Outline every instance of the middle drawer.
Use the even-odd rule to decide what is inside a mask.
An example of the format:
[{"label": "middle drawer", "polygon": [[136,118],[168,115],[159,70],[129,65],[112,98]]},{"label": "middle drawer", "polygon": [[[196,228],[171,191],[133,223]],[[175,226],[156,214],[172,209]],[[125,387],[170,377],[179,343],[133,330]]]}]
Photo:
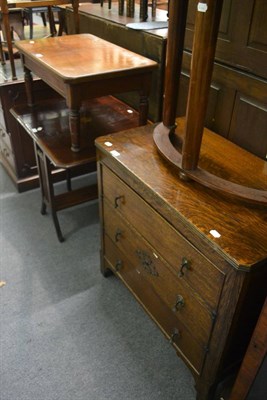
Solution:
[{"label": "middle drawer", "polygon": [[185,282],[178,279],[173,273],[167,263],[133,227],[128,224],[122,216],[109,205],[108,201],[104,201],[104,228],[105,232],[117,246],[132,262],[136,267],[138,274],[150,282],[160,297],[177,318],[185,325],[198,342],[203,346],[207,346],[213,324],[213,318],[211,313],[208,308],[201,303],[190,288]]}]

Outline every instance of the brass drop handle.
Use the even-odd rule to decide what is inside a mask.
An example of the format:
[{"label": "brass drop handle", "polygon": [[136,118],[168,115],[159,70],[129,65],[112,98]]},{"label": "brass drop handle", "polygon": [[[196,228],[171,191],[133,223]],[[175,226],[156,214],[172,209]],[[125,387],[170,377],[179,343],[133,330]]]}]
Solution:
[{"label": "brass drop handle", "polygon": [[183,277],[184,275],[184,271],[185,269],[190,270],[191,266],[191,262],[185,257],[183,257],[182,260],[180,267],[180,270],[178,275],[179,277]]},{"label": "brass drop handle", "polygon": [[175,305],[173,306],[172,311],[175,312],[179,310],[185,306],[185,302],[183,297],[180,295],[178,295],[176,301]]},{"label": "brass drop handle", "polygon": [[115,242],[118,242],[122,235],[122,231],[119,229],[117,229],[115,233]]},{"label": "brass drop handle", "polygon": [[114,200],[114,207],[117,208],[118,208],[120,204],[120,200],[123,199],[124,196],[120,195],[121,196],[116,196]]},{"label": "brass drop handle", "polygon": [[115,269],[116,271],[120,271],[122,267],[123,264],[121,260],[117,260],[115,265]]},{"label": "brass drop handle", "polygon": [[175,340],[176,338],[177,340],[180,336],[180,334],[179,329],[175,328],[174,327],[173,333],[172,333],[170,338],[169,340],[171,344],[173,344]]}]

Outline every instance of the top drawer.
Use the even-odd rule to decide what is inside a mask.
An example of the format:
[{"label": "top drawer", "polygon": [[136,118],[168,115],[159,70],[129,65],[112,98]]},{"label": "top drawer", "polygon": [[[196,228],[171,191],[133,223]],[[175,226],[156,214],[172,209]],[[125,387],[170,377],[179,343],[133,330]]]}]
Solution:
[{"label": "top drawer", "polygon": [[145,237],[145,238],[170,265],[173,269],[175,274],[182,280],[184,279],[202,298],[207,305],[213,310],[217,308],[224,280],[224,274],[213,264],[208,260],[151,207],[138,195],[132,190],[107,168],[104,166],[102,171],[103,189],[103,196],[110,201],[112,206],[120,211],[123,217],[127,219],[129,223],[133,225],[137,231]]}]

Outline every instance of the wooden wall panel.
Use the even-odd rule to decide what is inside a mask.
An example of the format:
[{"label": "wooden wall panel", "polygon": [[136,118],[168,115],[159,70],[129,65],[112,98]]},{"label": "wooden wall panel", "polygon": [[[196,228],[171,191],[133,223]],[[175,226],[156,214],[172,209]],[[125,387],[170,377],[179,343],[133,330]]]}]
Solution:
[{"label": "wooden wall panel", "polygon": [[254,8],[249,31],[248,41],[247,45],[251,48],[258,50],[263,51],[267,54],[267,32],[266,28],[267,18],[267,2],[264,0],[255,0]]},{"label": "wooden wall panel", "polygon": [[[227,88],[223,85],[213,82],[211,86],[205,122],[205,126],[214,131],[227,138],[228,138],[232,112],[234,101],[234,91]],[[186,106],[189,83],[189,74],[183,73],[181,78],[180,85],[180,92],[178,102],[177,112],[177,116],[184,116],[186,113]]]},{"label": "wooden wall panel", "polygon": [[[205,125],[209,128],[265,160],[267,151],[267,28],[267,0],[224,0],[223,7],[211,87]],[[185,115],[191,63],[191,50],[193,37],[194,21],[198,0],[190,0],[189,4],[185,45],[185,49],[183,57],[183,71],[181,79],[177,116]]]},{"label": "wooden wall panel", "polygon": [[[266,26],[267,16],[267,0],[224,0],[217,46],[216,55],[216,60],[225,62],[229,65],[236,67],[244,71],[249,72],[267,79],[267,30]],[[198,0],[191,0],[189,3],[185,47],[188,51],[192,49],[194,22]]]},{"label": "wooden wall panel", "polygon": [[255,99],[244,96],[242,93],[237,93],[229,134],[229,139],[240,146],[264,159],[267,159],[267,104],[257,103]]}]

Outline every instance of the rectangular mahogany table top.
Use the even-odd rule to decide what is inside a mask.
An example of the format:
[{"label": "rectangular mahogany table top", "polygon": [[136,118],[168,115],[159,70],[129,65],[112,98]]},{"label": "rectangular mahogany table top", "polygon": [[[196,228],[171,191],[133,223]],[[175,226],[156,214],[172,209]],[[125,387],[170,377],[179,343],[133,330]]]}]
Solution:
[{"label": "rectangular mahogany table top", "polygon": [[42,66],[51,73],[57,76],[65,82],[74,84],[76,83],[101,80],[109,77],[130,76],[142,71],[149,71],[153,69],[157,66],[156,62],[99,38],[90,34],[78,34],[74,35],[69,35],[31,40],[25,40],[16,42],[16,46],[22,54],[40,66]]}]

